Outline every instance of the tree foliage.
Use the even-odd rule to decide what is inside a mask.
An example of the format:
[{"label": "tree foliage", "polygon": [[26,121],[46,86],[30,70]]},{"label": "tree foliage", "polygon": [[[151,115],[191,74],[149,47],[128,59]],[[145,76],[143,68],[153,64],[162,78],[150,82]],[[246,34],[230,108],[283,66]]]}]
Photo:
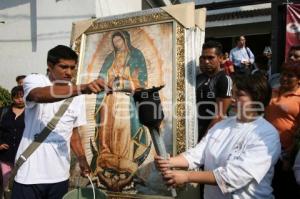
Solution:
[{"label": "tree foliage", "polygon": [[0,107],[6,106],[11,104],[11,99],[10,92],[6,89],[0,86]]}]

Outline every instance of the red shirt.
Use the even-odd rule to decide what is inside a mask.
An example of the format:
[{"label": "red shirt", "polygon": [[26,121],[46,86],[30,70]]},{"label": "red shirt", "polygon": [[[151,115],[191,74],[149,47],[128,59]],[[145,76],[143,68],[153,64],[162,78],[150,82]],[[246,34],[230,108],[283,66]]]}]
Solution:
[{"label": "red shirt", "polygon": [[221,68],[223,68],[225,73],[228,75],[231,75],[234,71],[233,63],[229,60],[226,60],[222,65],[221,63]]}]

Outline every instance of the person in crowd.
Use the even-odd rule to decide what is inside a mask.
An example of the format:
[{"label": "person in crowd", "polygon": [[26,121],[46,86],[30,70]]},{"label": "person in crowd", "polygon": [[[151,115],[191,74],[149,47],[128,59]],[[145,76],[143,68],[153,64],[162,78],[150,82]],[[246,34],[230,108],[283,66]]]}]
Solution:
[{"label": "person in crowd", "polygon": [[270,77],[272,73],[271,68],[272,70],[272,51],[270,46],[266,46],[263,52],[263,55],[267,57],[268,59],[268,64],[269,68],[268,72],[269,76]]},{"label": "person in crowd", "polygon": [[221,120],[226,114],[226,113],[231,101],[231,95],[232,81],[230,77],[226,75],[222,69],[221,71],[222,53],[222,45],[218,42],[212,41],[208,41],[203,45],[202,50],[202,54],[200,57],[200,68],[202,73],[197,76],[196,95],[197,104],[198,112],[198,141],[200,141],[207,131],[209,127],[213,126],[217,122]]},{"label": "person in crowd", "polygon": [[272,56],[272,51],[270,46],[265,46],[263,53],[263,55],[269,58],[270,60]]},{"label": "person in crowd", "polygon": [[10,106],[2,107],[0,110],[0,164],[2,177],[1,198],[4,188],[7,187],[11,171],[13,167],[17,150],[23,134],[24,126],[25,128],[24,119],[24,103],[23,98],[24,92],[22,86],[15,86],[11,91],[11,95],[12,103]]},{"label": "person in crowd", "polygon": [[253,74],[258,73],[262,73],[266,78],[268,80],[270,76],[269,72],[269,68],[268,61],[269,61],[268,57],[267,57],[263,55],[260,55],[256,57],[255,61],[256,69],[254,69],[251,73]]},{"label": "person in crowd", "polygon": [[[203,139],[193,148],[177,156],[168,159],[164,159],[160,156],[155,156],[155,161],[156,167],[160,170],[167,185],[174,187],[182,185],[186,183],[196,183],[205,184],[204,195],[204,199],[248,198],[256,198],[273,199],[271,183],[273,175],[274,167],[280,155],[280,143],[277,131],[271,124],[262,117],[265,105],[267,106],[271,97],[271,89],[264,77],[259,74],[249,75],[245,75],[235,77],[233,88],[232,105],[236,112],[236,116],[229,117],[217,123],[211,128]],[[182,170],[177,170],[180,168],[186,168],[193,169],[198,168],[204,164],[204,171]],[[178,168],[176,171],[170,168]]]},{"label": "person in crowd", "polygon": [[282,152],[279,160],[276,166],[275,171],[273,182],[274,194],[276,199],[287,198],[291,199],[300,197],[296,195],[297,191],[297,187],[294,176],[292,168],[294,159],[293,154],[294,149],[295,145],[295,137],[296,133],[300,126],[299,124],[300,118],[300,90],[299,86],[300,76],[300,68],[294,65],[292,65],[288,62],[283,64],[282,70],[280,78],[280,84],[279,88],[273,90],[272,98],[270,103],[266,110],[265,117],[278,130],[282,147]]},{"label": "person in crowd", "polygon": [[225,75],[232,76],[234,73],[234,67],[232,62],[230,61],[228,52],[225,52],[222,58],[223,58],[221,65],[221,67],[224,71],[227,74]]},{"label": "person in crowd", "polygon": [[[293,168],[296,181],[298,185],[299,187],[300,186],[300,150],[298,150],[298,152],[296,156],[295,161]],[[300,187],[298,189],[299,191]]]},{"label": "person in crowd", "polygon": [[299,66],[300,66],[300,45],[293,45],[295,46],[291,46],[288,53],[287,62],[292,65]]},{"label": "person in crowd", "polygon": [[70,47],[59,45],[48,51],[47,62],[49,72],[48,76],[40,74],[30,74],[25,78],[24,83],[25,116],[25,127],[21,141],[17,153],[16,158],[17,160],[20,156],[53,117],[65,99],[72,97],[74,98],[54,129],[46,139],[27,159],[17,172],[14,181],[12,192],[12,199],[60,199],[68,190],[68,183],[70,164],[70,145],[77,158],[83,176],[89,175],[90,169],[81,142],[78,127],[86,123],[86,115],[84,97],[82,94],[98,93],[104,91],[106,86],[103,79],[99,78],[87,84],[71,85],[71,79],[75,72],[78,56]]},{"label": "person in crowd", "polygon": [[26,76],[27,75],[20,75],[16,77],[16,81],[18,86],[24,85],[23,84],[23,82]]},{"label": "person in crowd", "polygon": [[229,58],[233,63],[235,68],[235,72],[238,74],[242,74],[247,73],[245,74],[250,74],[251,70],[253,69],[252,66],[254,62],[255,58],[250,48],[246,47],[246,40],[244,36],[240,36],[235,39],[236,45],[236,47],[231,50]]}]

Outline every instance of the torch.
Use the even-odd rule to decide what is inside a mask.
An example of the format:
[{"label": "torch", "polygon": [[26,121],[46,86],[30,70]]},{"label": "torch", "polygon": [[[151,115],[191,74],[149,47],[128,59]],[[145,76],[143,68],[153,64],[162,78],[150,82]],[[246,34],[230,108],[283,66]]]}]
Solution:
[{"label": "torch", "polygon": [[[164,117],[164,114],[162,108],[161,101],[159,95],[159,90],[165,86],[161,86],[159,87],[155,87],[148,89],[144,89],[136,91],[133,96],[137,107],[140,123],[147,127],[148,128],[157,154],[167,160],[168,156],[164,142],[161,136],[160,135],[160,125]],[[171,192],[173,197],[177,196],[175,188],[171,188]]]}]

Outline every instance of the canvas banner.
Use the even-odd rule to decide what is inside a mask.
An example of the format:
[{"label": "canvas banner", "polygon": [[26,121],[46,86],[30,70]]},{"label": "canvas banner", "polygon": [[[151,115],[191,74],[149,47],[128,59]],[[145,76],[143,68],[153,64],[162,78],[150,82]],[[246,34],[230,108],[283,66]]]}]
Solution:
[{"label": "canvas banner", "polygon": [[286,28],[286,37],[285,54],[285,58],[287,58],[287,54],[291,46],[296,45],[300,45],[300,4],[292,4],[287,6]]}]

